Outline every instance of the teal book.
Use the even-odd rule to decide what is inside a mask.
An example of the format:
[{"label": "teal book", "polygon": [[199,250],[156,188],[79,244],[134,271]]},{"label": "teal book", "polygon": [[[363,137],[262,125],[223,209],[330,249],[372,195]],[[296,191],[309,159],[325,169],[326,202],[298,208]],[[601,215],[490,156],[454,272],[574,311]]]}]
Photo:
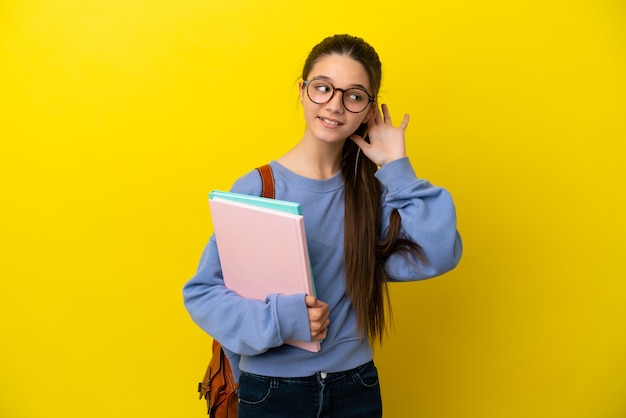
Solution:
[{"label": "teal book", "polygon": [[223,191],[213,190],[209,195],[209,199],[215,198],[215,197],[252,205],[264,208],[280,211],[297,215],[302,215],[299,203],[262,197]]}]

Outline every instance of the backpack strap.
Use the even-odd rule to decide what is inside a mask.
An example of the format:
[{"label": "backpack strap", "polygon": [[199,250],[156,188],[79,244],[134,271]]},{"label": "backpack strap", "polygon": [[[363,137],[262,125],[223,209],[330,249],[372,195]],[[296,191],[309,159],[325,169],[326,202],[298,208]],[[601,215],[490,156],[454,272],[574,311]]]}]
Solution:
[{"label": "backpack strap", "polygon": [[262,192],[261,196],[267,198],[275,199],[275,182],[272,167],[268,164],[264,165],[255,169],[259,172],[262,182]]}]

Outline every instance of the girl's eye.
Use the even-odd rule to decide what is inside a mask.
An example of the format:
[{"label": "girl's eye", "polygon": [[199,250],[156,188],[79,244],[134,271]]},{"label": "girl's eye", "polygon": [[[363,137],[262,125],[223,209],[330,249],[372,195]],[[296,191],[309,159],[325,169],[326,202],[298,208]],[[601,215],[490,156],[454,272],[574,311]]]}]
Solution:
[{"label": "girl's eye", "polygon": [[320,84],[315,86],[315,88],[320,92],[324,93],[328,93],[331,91],[331,87],[325,84]]},{"label": "girl's eye", "polygon": [[346,92],[346,98],[351,101],[356,102],[362,101],[364,99],[364,95],[362,93],[355,91],[350,91]]}]

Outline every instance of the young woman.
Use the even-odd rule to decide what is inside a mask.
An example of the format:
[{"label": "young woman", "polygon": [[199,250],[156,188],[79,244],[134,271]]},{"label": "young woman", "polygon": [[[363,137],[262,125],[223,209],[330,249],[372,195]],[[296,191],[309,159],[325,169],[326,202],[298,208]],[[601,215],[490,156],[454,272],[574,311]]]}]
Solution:
[{"label": "young woman", "polygon": [[[405,131],[409,121],[408,114],[397,127],[392,123],[387,105],[377,106],[377,96],[381,82],[381,64],[375,50],[360,38],[344,35],[337,35],[325,39],[313,48],[304,66],[299,92],[306,124],[302,138],[288,153],[270,164],[275,175],[276,198],[301,203],[317,297],[300,294],[269,294],[265,300],[245,299],[225,288],[214,236],[208,242],[196,274],[184,287],[185,304],[194,321],[223,346],[239,382],[239,417],[375,417],[383,415],[377,372],[373,362],[372,344],[382,340],[388,318],[387,282],[421,280],[439,275],[456,267],[463,249],[457,229],[454,204],[448,192],[416,176],[405,150]],[[260,196],[262,184],[257,171],[253,170],[235,182],[231,191]],[[287,339],[321,341],[321,351],[314,353],[284,344]]]}]

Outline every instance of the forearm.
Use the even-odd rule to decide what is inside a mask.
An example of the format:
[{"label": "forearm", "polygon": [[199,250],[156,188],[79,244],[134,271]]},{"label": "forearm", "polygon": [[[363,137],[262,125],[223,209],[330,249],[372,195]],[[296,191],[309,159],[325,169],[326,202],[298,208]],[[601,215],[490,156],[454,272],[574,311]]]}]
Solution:
[{"label": "forearm", "polygon": [[385,233],[389,223],[389,218],[393,210],[398,210],[402,221],[401,231],[403,236],[420,245],[428,263],[423,263],[412,257],[408,262],[404,254],[396,254],[388,260],[386,268],[392,280],[417,280],[433,277],[444,273],[458,265],[462,252],[462,242],[456,226],[456,212],[453,200],[447,190],[430,184],[427,180],[417,178],[407,157],[393,162],[383,167],[378,171],[377,176],[383,186],[383,210],[382,214],[383,228],[381,232]]},{"label": "forearm", "polygon": [[246,355],[254,355],[262,353],[273,347],[281,345],[288,339],[310,340],[310,334],[308,318],[304,295],[268,295],[265,300],[244,299],[225,287],[219,266],[219,261],[215,253],[217,251],[213,238],[206,248],[195,276],[184,286],[183,293],[185,305],[194,322],[229,350],[235,353]]}]

